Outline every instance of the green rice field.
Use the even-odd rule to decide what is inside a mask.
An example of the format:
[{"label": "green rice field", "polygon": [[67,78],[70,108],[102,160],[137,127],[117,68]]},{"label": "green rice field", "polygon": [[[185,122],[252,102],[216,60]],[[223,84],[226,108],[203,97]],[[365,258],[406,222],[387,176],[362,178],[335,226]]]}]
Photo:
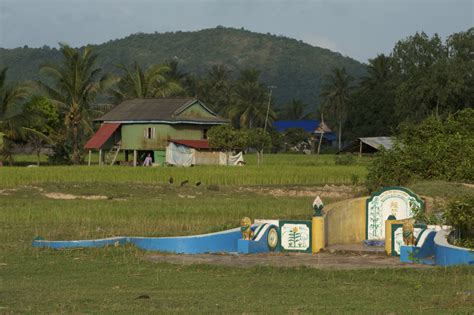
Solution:
[{"label": "green rice field", "polygon": [[[136,183],[167,183],[171,176],[178,183],[187,180],[191,182],[201,182],[208,185],[308,185],[341,184],[350,184],[354,181],[363,182],[366,175],[367,158],[362,158],[357,164],[344,166],[335,165],[334,155],[308,155],[284,154],[272,155],[265,155],[263,165],[256,165],[255,155],[245,155],[247,165],[238,167],[216,166],[197,166],[188,168],[172,167],[147,167],[113,166],[74,166],[4,167],[0,169],[1,182],[0,187],[14,187],[18,185],[30,185],[42,182],[92,182],[105,183],[110,181]],[[22,156],[23,161],[27,160]]]}]

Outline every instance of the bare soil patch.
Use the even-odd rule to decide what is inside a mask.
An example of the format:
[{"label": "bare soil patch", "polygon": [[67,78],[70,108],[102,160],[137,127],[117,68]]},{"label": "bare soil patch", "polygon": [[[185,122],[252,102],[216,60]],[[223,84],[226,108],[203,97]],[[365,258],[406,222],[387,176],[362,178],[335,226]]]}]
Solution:
[{"label": "bare soil patch", "polygon": [[185,265],[198,264],[219,265],[245,268],[257,266],[288,267],[307,267],[319,269],[342,270],[361,269],[384,268],[430,268],[430,266],[424,265],[416,265],[401,263],[399,259],[395,257],[382,256],[376,255],[347,255],[324,253],[313,254],[295,253],[270,253],[268,254],[234,255],[220,254],[200,254],[196,255],[160,254],[149,254],[144,257],[149,260],[155,262],[164,262]]},{"label": "bare soil patch", "polygon": [[319,196],[324,198],[341,199],[351,198],[364,192],[364,188],[360,186],[340,185],[325,185],[323,186],[310,186],[312,187],[304,186],[282,187],[239,187],[239,191],[244,192],[251,192],[266,195],[271,195],[277,197],[312,197]]},{"label": "bare soil patch", "polygon": [[53,192],[52,193],[48,193],[42,194],[46,197],[51,199],[70,200],[78,199],[93,200],[104,200],[109,198],[106,196],[100,195],[80,196],[69,194]]}]

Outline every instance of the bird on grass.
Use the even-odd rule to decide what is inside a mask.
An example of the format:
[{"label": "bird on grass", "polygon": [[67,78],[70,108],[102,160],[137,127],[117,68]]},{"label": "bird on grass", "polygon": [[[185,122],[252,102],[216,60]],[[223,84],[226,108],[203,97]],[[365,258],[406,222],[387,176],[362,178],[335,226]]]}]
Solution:
[{"label": "bird on grass", "polygon": [[188,183],[190,181],[186,180],[184,182],[183,180],[180,184],[180,187],[182,187]]},{"label": "bird on grass", "polygon": [[174,180],[172,176],[170,176],[168,180],[169,184],[171,184],[171,186],[174,182]]}]

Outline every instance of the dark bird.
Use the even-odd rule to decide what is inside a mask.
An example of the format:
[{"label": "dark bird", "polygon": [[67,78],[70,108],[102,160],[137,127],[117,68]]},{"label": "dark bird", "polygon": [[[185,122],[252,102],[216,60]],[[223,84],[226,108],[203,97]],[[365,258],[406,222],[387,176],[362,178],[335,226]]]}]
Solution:
[{"label": "dark bird", "polygon": [[150,296],[145,294],[143,295],[141,295],[135,298],[134,300],[141,299],[150,299]]},{"label": "dark bird", "polygon": [[169,184],[173,184],[174,182],[174,180],[172,176],[170,176],[168,180]]},{"label": "dark bird", "polygon": [[200,186],[201,184],[201,182],[199,180],[196,184],[196,186]]},{"label": "dark bird", "polygon": [[188,183],[190,181],[186,180],[180,183],[180,187],[182,187]]}]

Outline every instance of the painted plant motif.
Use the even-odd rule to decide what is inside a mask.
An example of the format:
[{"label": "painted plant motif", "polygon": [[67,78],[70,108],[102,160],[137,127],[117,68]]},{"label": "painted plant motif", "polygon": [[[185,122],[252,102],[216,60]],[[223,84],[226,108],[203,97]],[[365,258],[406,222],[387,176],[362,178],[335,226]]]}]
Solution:
[{"label": "painted plant motif", "polygon": [[378,230],[379,232],[382,221],[381,223],[381,213],[379,210],[380,205],[379,198],[375,197],[369,208],[369,220],[368,224],[369,228],[369,234],[370,232],[369,238],[376,238],[380,237],[377,232]]},{"label": "painted plant motif", "polygon": [[286,250],[297,251],[304,251],[310,249],[310,228],[305,224],[296,224],[286,223],[281,226],[281,244],[282,248]]},{"label": "painted plant motif", "polygon": [[288,240],[288,244],[290,248],[297,248],[302,247],[301,240],[301,233],[299,233],[299,229],[296,225],[291,231],[290,229]]}]

